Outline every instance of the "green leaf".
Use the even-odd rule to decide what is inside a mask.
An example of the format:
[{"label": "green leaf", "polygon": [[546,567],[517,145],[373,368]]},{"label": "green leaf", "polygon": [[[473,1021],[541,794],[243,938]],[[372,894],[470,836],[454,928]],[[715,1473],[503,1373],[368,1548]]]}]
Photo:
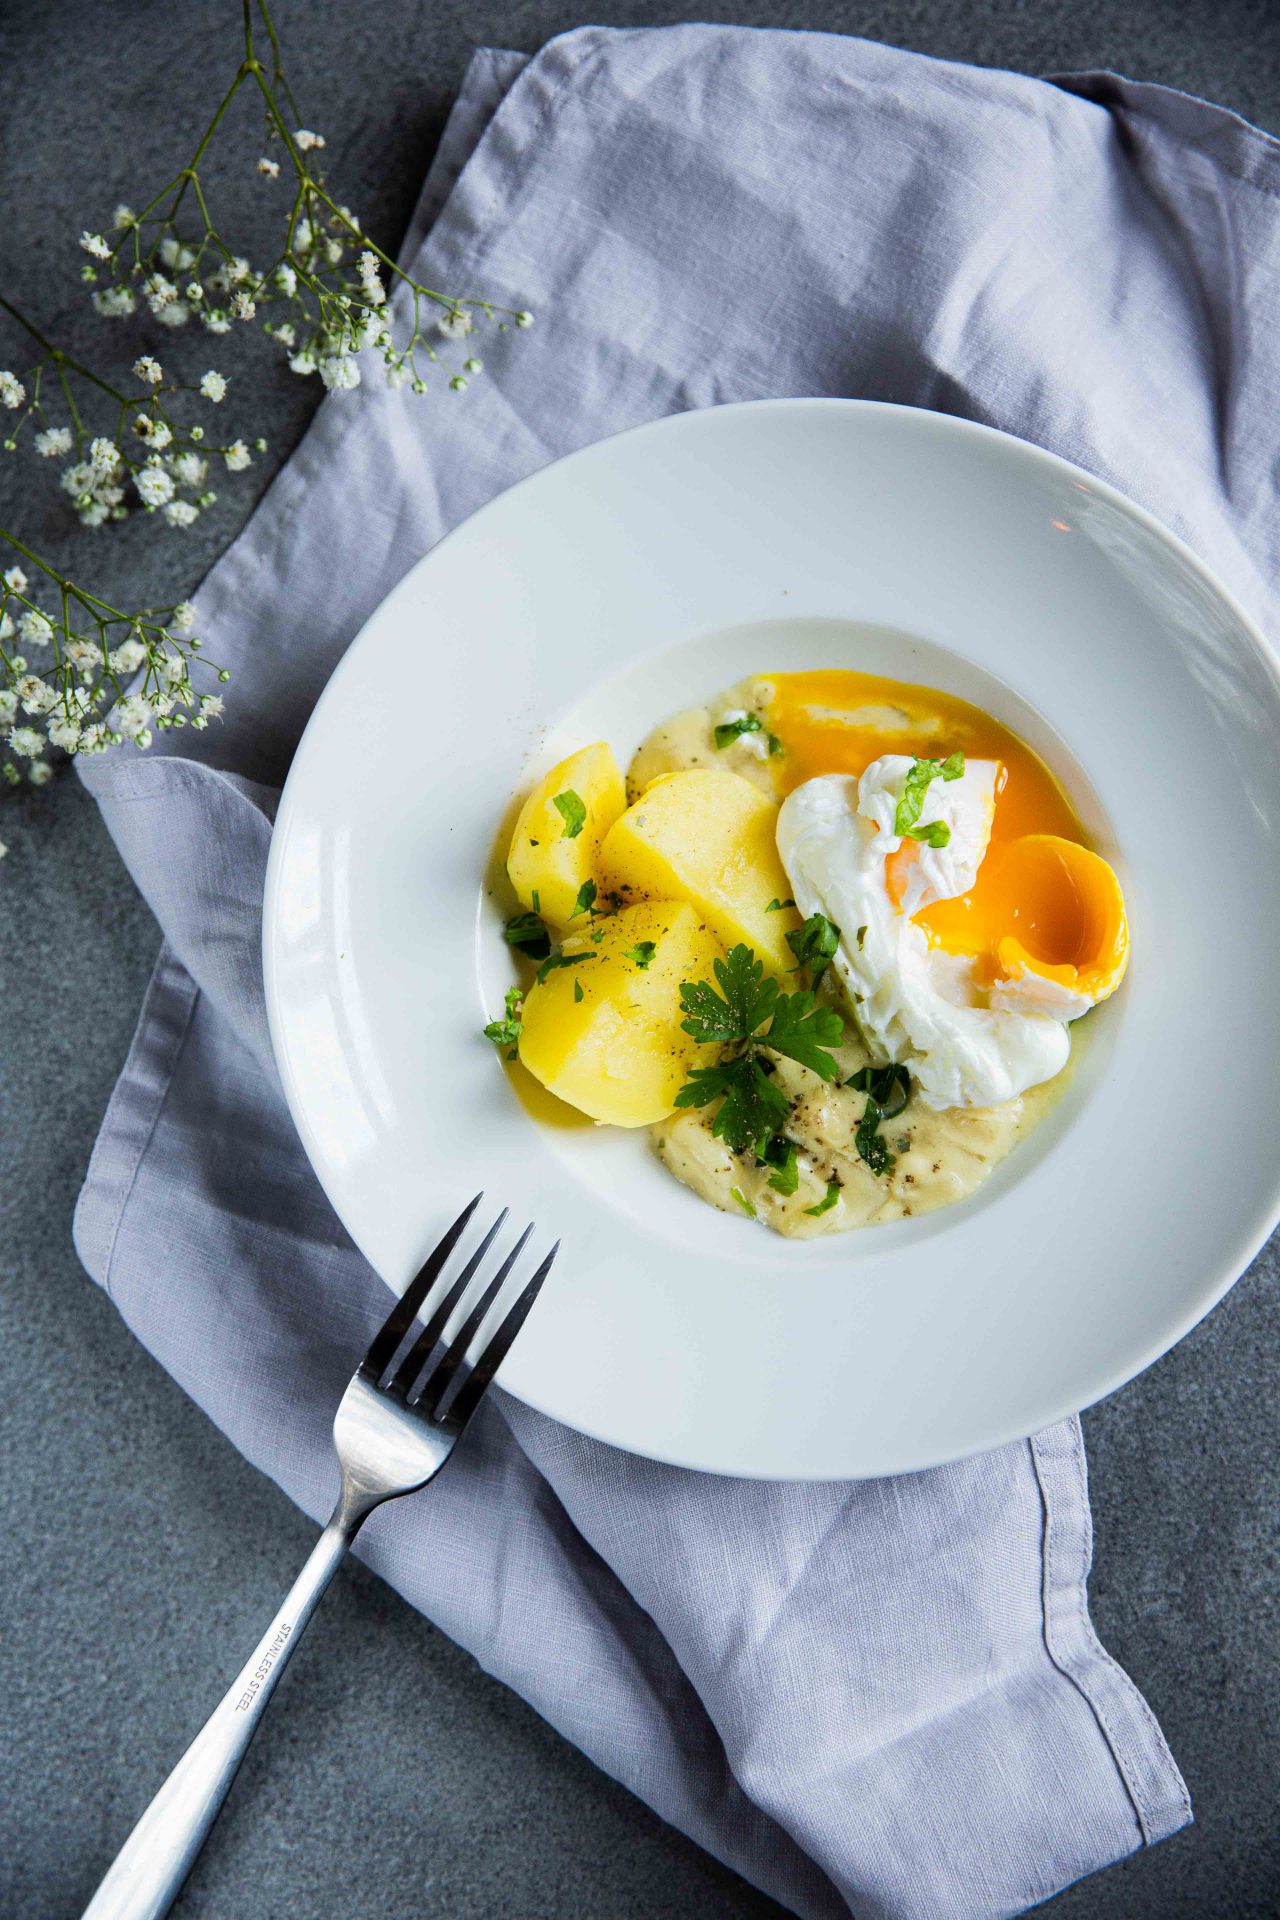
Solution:
[{"label": "green leaf", "polygon": [[706,1069],[692,1068],[689,1080],[676,1097],[676,1107],[704,1107],[719,1096],[722,1100],[711,1131],[735,1152],[764,1148],[765,1141],[785,1123],[790,1111],[789,1101],[764,1070],[753,1053]]},{"label": "green leaf", "polygon": [[859,1091],[868,1092],[880,1110],[881,1118],[886,1120],[895,1118],[905,1110],[910,1094],[910,1077],[907,1068],[899,1063],[877,1068],[863,1067],[849,1077],[845,1084]]},{"label": "green leaf", "polygon": [[571,919],[575,919],[581,915],[591,910],[597,897],[597,889],[595,881],[588,879],[581,886],[576,897]]},{"label": "green leaf", "polygon": [[754,1206],[745,1196],[737,1186],[730,1188],[731,1197],[736,1200],[745,1213],[753,1219],[757,1217],[756,1210]]},{"label": "green leaf", "polygon": [[771,757],[781,756],[784,751],[783,743],[779,737],[770,732],[768,736],[768,750]]},{"label": "green leaf", "polygon": [[584,997],[583,990],[580,981],[575,978],[574,987],[574,997],[575,1003],[581,1003]]},{"label": "green leaf", "polygon": [[825,1195],[823,1199],[815,1205],[804,1210],[807,1216],[817,1217],[823,1215],[837,1204],[841,1190],[841,1183],[834,1178],[828,1181]]},{"label": "green leaf", "polygon": [[783,910],[787,908],[794,908],[796,903],[793,898],[789,898],[785,901],[774,898],[766,908],[766,912],[770,912]]},{"label": "green leaf", "polygon": [[484,1035],[500,1047],[514,1048],[518,1043],[521,1031],[522,989],[518,988],[509,989],[505,996],[505,1018],[501,1020],[491,1020],[483,1029]]},{"label": "green leaf", "polygon": [[551,972],[559,968],[570,967],[590,962],[599,957],[598,954],[577,952],[567,955],[559,945],[555,945],[536,973],[535,980],[537,985],[543,984]]},{"label": "green leaf", "polygon": [[927,789],[936,778],[952,781],[961,777],[965,767],[964,752],[955,752],[942,761],[929,759],[916,758],[907,773],[895,812],[894,833],[900,837],[907,835],[920,817]]},{"label": "green leaf", "polygon": [[505,923],[504,938],[509,945],[523,952],[531,959],[544,959],[551,951],[551,941],[546,929],[537,913],[525,912],[512,917]]},{"label": "green leaf", "polygon": [[765,1045],[811,1069],[826,1081],[835,1079],[838,1071],[836,1062],[829,1050],[839,1045],[844,1032],[843,1019],[833,1008],[815,1006],[814,994],[806,989],[794,994],[780,997],[770,1026],[763,1038]]},{"label": "green leaf", "polygon": [[908,829],[908,837],[934,848],[943,848],[950,844],[951,828],[944,821],[933,821],[922,825],[917,825]]},{"label": "green leaf", "polygon": [[776,1135],[766,1143],[762,1159],[764,1163],[773,1169],[769,1179],[769,1186],[786,1197],[797,1192],[799,1176],[797,1145],[782,1135]]},{"label": "green leaf", "polygon": [[869,1095],[855,1135],[855,1145],[860,1156],[876,1176],[888,1173],[895,1164],[895,1156],[877,1131],[882,1117],[881,1110],[873,1097]]},{"label": "green leaf", "polygon": [[553,797],[553,804],[565,822],[562,837],[573,839],[581,833],[587,818],[587,810],[583,802],[574,790],[569,789]]},{"label": "green leaf", "polygon": [[648,970],[656,950],[656,943],[652,941],[642,941],[624,951],[624,957],[633,961],[639,970]]},{"label": "green leaf", "polygon": [[717,725],[714,730],[715,744],[718,750],[723,750],[744,734],[763,731],[763,723],[755,713],[745,713],[740,718]]},{"label": "green leaf", "polygon": [[813,988],[817,987],[837,950],[841,929],[821,913],[814,913],[807,918],[801,927],[786,933],[787,943],[796,957],[797,968],[809,969]]},{"label": "green leaf", "polygon": [[749,947],[739,943],[729,953],[726,960],[716,959],[713,969],[723,997],[707,982],[682,982],[680,989],[681,1004],[688,1018],[681,1022],[683,1030],[702,1043],[730,1043],[747,1041],[773,1012],[780,991],[776,980],[763,978],[763,967]]}]

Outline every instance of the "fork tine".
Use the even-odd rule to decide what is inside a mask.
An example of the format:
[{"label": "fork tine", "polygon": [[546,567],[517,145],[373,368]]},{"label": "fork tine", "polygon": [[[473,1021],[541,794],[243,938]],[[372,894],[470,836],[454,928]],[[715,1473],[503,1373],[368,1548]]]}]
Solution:
[{"label": "fork tine", "polygon": [[561,1248],[558,1240],[497,1328],[455,1395],[447,1416],[448,1422],[462,1427],[468,1421],[521,1329]]},{"label": "fork tine", "polygon": [[415,1339],[396,1371],[387,1390],[396,1397],[407,1399],[410,1388],[441,1337],[447,1321],[467,1290],[492,1242],[506,1220],[508,1211],[504,1207],[458,1278],[454,1281],[422,1330]]},{"label": "fork tine", "polygon": [[434,1418],[447,1389],[464,1358],[470,1344],[515,1264],[533,1230],[532,1223],[523,1232],[497,1273],[484,1289],[459,1330],[421,1384],[417,1398],[423,1410],[430,1418]]},{"label": "fork tine", "polygon": [[360,1367],[361,1373],[376,1380],[391,1360],[484,1194],[478,1193],[442,1238],[391,1310],[371,1344]]}]

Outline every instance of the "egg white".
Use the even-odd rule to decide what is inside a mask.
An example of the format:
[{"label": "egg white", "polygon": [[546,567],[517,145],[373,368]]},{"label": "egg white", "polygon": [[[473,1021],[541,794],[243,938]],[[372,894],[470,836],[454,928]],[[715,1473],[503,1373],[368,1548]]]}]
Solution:
[{"label": "egg white", "polygon": [[777,831],[778,849],[798,908],[806,916],[819,911],[841,929],[834,963],[849,996],[858,1026],[878,1064],[905,1064],[930,1108],[985,1107],[1006,1101],[1060,1072],[1070,1053],[1065,1015],[1026,1004],[1003,1004],[975,982],[973,959],[930,947],[926,934],[909,916],[934,901],[959,896],[973,885],[989,840],[999,766],[991,761],[970,761],[957,781],[934,780],[925,793],[920,822],[944,820],[951,830],[948,846],[935,849],[921,843],[899,908],[885,887],[885,859],[902,844],[892,825],[911,759],[890,755],[873,762],[860,778],[822,775],[796,788],[781,805]]}]

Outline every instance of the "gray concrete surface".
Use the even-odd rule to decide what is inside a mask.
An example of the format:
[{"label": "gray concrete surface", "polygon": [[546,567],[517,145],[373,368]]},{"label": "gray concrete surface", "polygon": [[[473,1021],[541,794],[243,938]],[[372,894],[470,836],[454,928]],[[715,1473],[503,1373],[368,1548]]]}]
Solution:
[{"label": "gray concrete surface", "polygon": [[[3,1336],[0,1341],[5,1557],[0,1645],[0,1913],[26,1920],[76,1914],[110,1853],[218,1692],[310,1544],[310,1527],[240,1459],[138,1347],[78,1268],[69,1240],[70,1211],[156,948],[156,931],[83,794],[70,782],[0,811],[0,991],[3,995]],[[760,1920],[777,1909],[662,1825],[358,1567],[328,1598],[180,1911],[245,1920],[405,1917]],[[1098,1537],[1092,1603],[1103,1639],[1146,1691],[1189,1778],[1199,1824],[1172,1843],[1066,1892],[1053,1908],[1065,1920],[1242,1920],[1280,1913],[1276,1595],[1278,1308],[1274,1246],[1206,1324],[1148,1374],[1087,1417]],[[76,286],[76,234],[180,162],[185,129],[235,55],[238,7],[74,0],[44,7],[0,5],[0,282],[68,339],[111,345]],[[1280,19],[1269,0],[1042,0],[723,1],[692,10],[705,17],[856,32],[946,56],[1040,72],[1101,64],[1219,98],[1265,126],[1280,127]],[[566,0],[350,8],[329,0],[280,0],[279,17],[308,122],[327,132],[333,174],[387,245],[399,235],[472,43],[533,47],[577,19]],[[224,488],[224,503],[187,536],[135,521],[119,539],[76,535],[31,464],[0,463],[0,511],[137,598],[192,586],[250,508],[254,489]],[[273,450],[258,485],[301,433],[316,394],[244,347],[231,368]],[[647,25],[681,16],[651,0],[592,9],[592,18]],[[250,208],[258,185],[245,169],[224,190]]]}]

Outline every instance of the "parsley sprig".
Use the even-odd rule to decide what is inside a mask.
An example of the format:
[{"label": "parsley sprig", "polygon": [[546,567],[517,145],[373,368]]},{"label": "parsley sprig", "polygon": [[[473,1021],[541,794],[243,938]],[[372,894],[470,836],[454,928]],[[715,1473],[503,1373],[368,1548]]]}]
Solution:
[{"label": "parsley sprig", "polygon": [[484,1035],[499,1047],[509,1049],[508,1058],[514,1060],[521,1032],[523,990],[519,987],[508,990],[505,996],[505,1015],[503,1019],[490,1021],[483,1029]]},{"label": "parsley sprig", "polygon": [[838,948],[841,930],[839,926],[820,913],[815,912],[806,919],[800,928],[786,932],[786,942],[796,957],[797,969],[808,969],[810,976],[810,984],[816,990]]},{"label": "parsley sprig", "polygon": [[711,1130],[735,1153],[753,1149],[762,1160],[790,1113],[789,1101],[773,1080],[763,1049],[787,1056],[829,1081],[837,1077],[837,1065],[830,1050],[840,1043],[844,1022],[834,1009],[816,1006],[811,990],[782,995],[777,980],[763,977],[763,965],[747,945],[739,944],[712,967],[719,990],[707,981],[681,983],[682,1030],[701,1043],[721,1045],[732,1050],[714,1066],[691,1069],[689,1079],[675,1099],[678,1108],[701,1108],[718,1099],[722,1101]]},{"label": "parsley sprig", "polygon": [[907,774],[895,811],[894,832],[899,837],[909,836],[933,847],[945,847],[950,841],[950,829],[945,822],[931,822],[921,827],[917,826],[929,786],[939,777],[948,782],[959,779],[965,771],[965,757],[962,751],[956,751],[943,760],[915,758]]},{"label": "parsley sprig", "polygon": [[846,1084],[867,1094],[866,1103],[855,1134],[855,1145],[860,1156],[875,1175],[890,1173],[896,1162],[896,1157],[879,1132],[882,1121],[898,1117],[906,1107],[910,1090],[910,1079],[906,1068],[898,1063],[881,1068],[864,1067],[853,1074]]},{"label": "parsley sprig", "polygon": [[714,737],[717,750],[724,750],[744,734],[766,732],[769,756],[781,755],[783,749],[781,740],[764,726],[759,716],[753,712],[746,712],[738,718],[716,725],[714,729]]}]

